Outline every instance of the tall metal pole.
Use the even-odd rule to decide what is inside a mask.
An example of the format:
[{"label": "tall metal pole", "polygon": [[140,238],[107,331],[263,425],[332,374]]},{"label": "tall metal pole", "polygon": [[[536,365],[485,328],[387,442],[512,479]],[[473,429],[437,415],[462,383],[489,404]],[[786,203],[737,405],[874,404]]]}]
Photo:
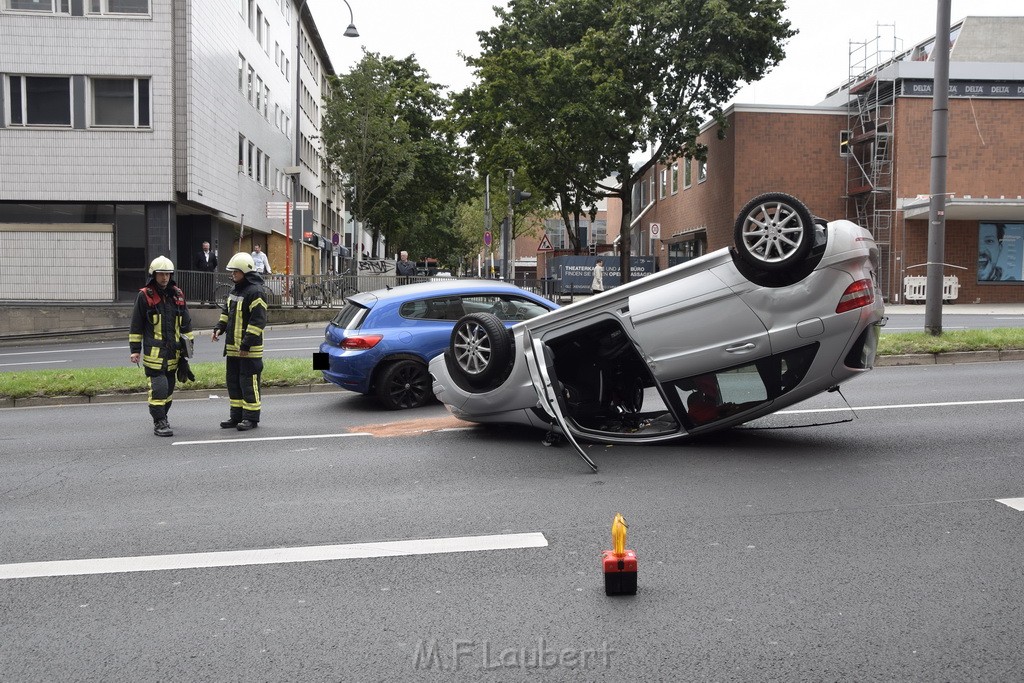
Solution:
[{"label": "tall metal pole", "polygon": [[948,95],[949,73],[949,45],[951,0],[938,0],[934,57],[930,193],[926,290],[925,331],[936,336],[942,333],[943,271],[944,255],[946,177],[948,149]]},{"label": "tall metal pole", "polygon": [[[490,233],[492,236],[490,241],[493,243],[492,222],[492,217],[490,197],[490,174],[486,174],[485,179],[484,212],[484,228],[485,234]],[[487,252],[492,250],[492,244],[485,244],[484,255],[484,259],[486,262]],[[478,259],[478,276],[481,275]]]},{"label": "tall metal pole", "polygon": [[505,169],[507,176],[506,199],[507,197],[507,211],[505,220],[502,227],[501,252],[502,256],[501,271],[501,280],[509,280],[510,270],[509,265],[511,250],[511,243],[513,232],[512,221],[513,223],[513,209],[512,198],[514,169]]}]

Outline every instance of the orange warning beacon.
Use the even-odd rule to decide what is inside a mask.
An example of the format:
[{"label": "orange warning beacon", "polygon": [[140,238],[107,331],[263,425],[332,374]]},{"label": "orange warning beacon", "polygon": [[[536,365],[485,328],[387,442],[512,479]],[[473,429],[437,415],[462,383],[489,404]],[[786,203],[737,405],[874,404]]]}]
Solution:
[{"label": "orange warning beacon", "polygon": [[606,595],[635,595],[637,588],[637,559],[633,550],[627,550],[625,546],[626,542],[627,525],[622,515],[618,512],[613,519],[612,528],[612,535],[613,549],[604,551],[602,555]]}]

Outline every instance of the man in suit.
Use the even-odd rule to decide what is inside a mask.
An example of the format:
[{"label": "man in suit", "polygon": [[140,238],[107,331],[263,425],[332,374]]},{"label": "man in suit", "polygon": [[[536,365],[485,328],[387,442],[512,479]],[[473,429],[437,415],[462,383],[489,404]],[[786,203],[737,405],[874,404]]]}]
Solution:
[{"label": "man in suit", "polygon": [[199,276],[199,287],[201,295],[201,302],[204,303],[208,301],[212,303],[218,303],[212,301],[212,294],[215,284],[215,277],[213,273],[216,271],[218,260],[216,254],[210,250],[210,242],[202,242],[202,249],[197,255],[195,261],[195,269],[201,273],[208,273]]}]

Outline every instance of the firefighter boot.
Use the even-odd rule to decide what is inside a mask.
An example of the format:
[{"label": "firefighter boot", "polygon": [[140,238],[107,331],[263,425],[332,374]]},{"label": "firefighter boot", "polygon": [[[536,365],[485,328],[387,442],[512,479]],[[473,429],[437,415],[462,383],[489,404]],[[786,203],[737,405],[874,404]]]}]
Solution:
[{"label": "firefighter boot", "polygon": [[154,426],[154,434],[158,436],[165,437],[173,436],[173,432],[170,427],[168,422],[165,418],[156,422]]},{"label": "firefighter boot", "polygon": [[238,424],[242,421],[242,413],[241,409],[232,409],[229,417],[227,420],[220,422],[220,427],[224,429],[236,428]]}]

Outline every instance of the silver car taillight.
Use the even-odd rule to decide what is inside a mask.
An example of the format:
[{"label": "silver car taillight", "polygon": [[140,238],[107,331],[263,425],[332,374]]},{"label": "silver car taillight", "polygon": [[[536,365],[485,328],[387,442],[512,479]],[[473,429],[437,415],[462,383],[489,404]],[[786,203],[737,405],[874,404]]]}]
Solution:
[{"label": "silver car taillight", "polygon": [[848,286],[841,297],[836,309],[836,314],[870,305],[874,302],[874,287],[871,279],[861,279]]}]

